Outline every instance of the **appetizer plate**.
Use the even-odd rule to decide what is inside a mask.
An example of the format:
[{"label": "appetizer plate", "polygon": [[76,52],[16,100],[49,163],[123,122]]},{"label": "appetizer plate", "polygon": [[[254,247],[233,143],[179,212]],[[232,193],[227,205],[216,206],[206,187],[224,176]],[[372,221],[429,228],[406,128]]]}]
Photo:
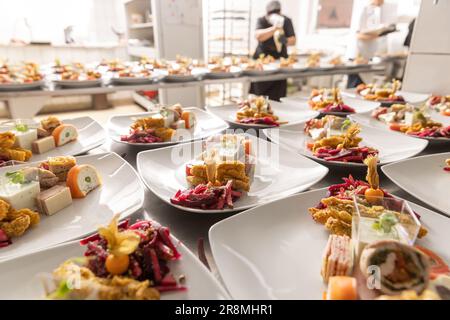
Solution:
[{"label": "appetizer plate", "polygon": [[450,152],[438,154],[428,155],[414,158],[384,166],[382,167],[382,171],[395,183],[410,194],[449,216],[450,216],[450,203],[449,199],[450,181],[450,173],[443,170],[445,164],[445,160],[450,158]]},{"label": "appetizer plate", "polygon": [[[405,134],[396,131],[390,130],[389,125],[372,117],[370,114],[353,114],[348,116],[351,120],[364,125],[398,134],[405,135]],[[431,118],[436,121],[443,123],[444,126],[450,126],[450,117],[446,117],[438,113],[433,111],[431,114]],[[446,138],[422,137],[417,137],[412,135],[408,135],[408,136],[416,138],[428,140],[431,143],[435,144],[442,143],[446,143],[450,142],[450,139]]]},{"label": "appetizer plate", "polygon": [[[234,299],[252,299],[259,300],[280,299],[321,300],[326,287],[323,283],[320,274],[323,252],[326,246],[329,234],[322,225],[315,223],[308,212],[308,208],[316,205],[322,198],[326,197],[326,189],[319,189],[285,198],[247,211],[223,220],[212,227],[209,232],[209,237],[214,258],[225,285]],[[412,209],[421,215],[421,221],[430,231],[426,237],[416,243],[434,251],[449,263],[450,253],[448,249],[448,244],[450,240],[450,219],[417,205],[410,203]]]},{"label": "appetizer plate", "polygon": [[[279,117],[279,122],[288,122],[288,124],[302,123],[310,119],[318,116],[319,112],[312,110],[300,110],[295,106],[270,100],[270,103],[275,115]],[[236,121],[236,114],[239,109],[239,105],[225,105],[227,106],[207,107],[207,110],[218,117],[227,122],[235,127],[247,129],[253,128],[258,129],[274,127],[269,125],[259,124],[248,124],[240,123]]]},{"label": "appetizer plate", "polygon": [[[96,230],[98,226],[107,224],[115,213],[121,213],[122,218],[127,217],[142,207],[144,199],[144,190],[137,173],[128,163],[115,153],[77,157],[77,164],[91,164],[97,169],[102,179],[102,186],[89,193],[84,199],[74,199],[72,205],[51,216],[41,215],[41,223],[18,238],[13,238],[13,243],[9,246],[0,249],[0,260],[23,255],[45,248],[82,237]],[[0,168],[1,175],[25,166],[36,166],[40,162],[10,167]]]},{"label": "appetizer plate", "polygon": [[[344,96],[343,99],[344,103],[354,109],[356,113],[367,113],[372,111],[380,106],[381,104],[377,102],[363,100]],[[299,108],[306,110],[312,110],[308,103],[309,97],[303,96],[296,96],[290,97],[281,98],[281,102],[288,103],[294,105]],[[328,114],[342,116],[346,116],[352,113],[344,112],[321,112],[321,114]]]},{"label": "appetizer plate", "polygon": [[[61,156],[74,156],[83,154],[103,144],[106,139],[106,133],[102,126],[96,121],[90,117],[78,117],[80,118],[64,119],[62,123],[74,125],[77,128],[78,136],[77,140],[42,154],[38,154],[34,153],[29,162],[40,161],[46,160],[48,157]],[[5,128],[0,127],[0,133]]]},{"label": "appetizer plate", "polygon": [[209,70],[209,71],[205,76],[206,78],[211,79],[224,79],[238,77],[242,74],[242,70],[240,67],[236,67],[234,66],[230,68],[230,72],[214,72]]},{"label": "appetizer plate", "polygon": [[[413,92],[401,91],[401,90],[397,92],[398,95],[403,96],[403,97],[406,101],[407,102],[411,104],[419,104],[423,103],[428,100],[428,98],[432,95],[428,94],[418,93]],[[349,97],[356,98],[358,99],[367,101],[360,95],[356,93],[356,89],[348,89],[343,91],[342,90],[342,94],[347,96]]]},{"label": "appetizer plate", "polygon": [[188,188],[185,176],[185,165],[192,160],[202,152],[202,142],[200,141],[194,143],[154,150],[145,151],[138,154],[137,159],[138,170],[146,186],[156,195],[164,201],[182,210],[195,213],[223,213],[240,211],[302,191],[321,180],[328,172],[327,168],[299,155],[277,147],[276,145],[253,136],[253,145],[256,145],[256,154],[266,153],[269,155],[257,158],[255,174],[249,192],[236,201],[233,209],[217,210],[205,210],[188,208],[171,204],[170,199],[179,190]]},{"label": "appetizer plate", "polygon": [[308,67],[301,63],[296,63],[289,67],[279,67],[280,72],[285,73],[296,73],[309,70],[308,69]]},{"label": "appetizer plate", "polygon": [[[44,280],[49,280],[52,271],[68,259],[75,257],[82,257],[86,247],[80,246],[77,240],[75,241],[52,248],[40,251],[26,256],[0,263],[0,299],[5,300],[30,300],[45,299],[45,293],[43,283]],[[229,296],[215,278],[189,250],[181,243],[177,246],[183,258],[178,261],[168,263],[172,273],[177,277],[183,274],[186,278],[186,286],[189,289],[183,292],[161,293],[162,300],[201,300],[211,299],[218,300],[229,299]],[[174,243],[180,243],[174,238]]]},{"label": "appetizer plate", "polygon": [[102,79],[96,79],[92,80],[55,80],[53,81],[55,85],[67,88],[76,88],[91,87],[100,86],[102,83]]},{"label": "appetizer plate", "polygon": [[[402,160],[415,156],[425,149],[429,141],[414,138],[404,135],[383,130],[376,129],[372,127],[361,124],[361,133],[358,135],[363,139],[360,146],[368,146],[379,150],[379,165]],[[279,144],[283,147],[308,157],[324,164],[347,167],[365,167],[365,164],[359,163],[351,163],[328,161],[315,157],[311,151],[305,145],[310,141],[309,137],[303,132],[304,124],[288,125],[280,129],[276,128],[264,129],[263,132],[272,142]]]},{"label": "appetizer plate", "polygon": [[243,74],[249,76],[259,76],[272,74],[276,73],[280,70],[276,64],[269,64],[263,66],[263,70],[249,70],[243,69]]},{"label": "appetizer plate", "polygon": [[194,128],[189,130],[189,136],[185,136],[179,135],[176,141],[153,143],[132,143],[124,141],[121,141],[121,136],[129,134],[131,124],[137,119],[152,116],[158,112],[150,112],[113,116],[108,120],[107,128],[110,138],[116,142],[136,146],[144,146],[149,148],[153,148],[174,145],[174,144],[188,142],[204,138],[221,132],[227,129],[228,125],[222,120],[216,116],[209,113],[198,108],[193,107],[183,108],[183,110],[191,111],[196,115],[197,123]]},{"label": "appetizer plate", "polygon": [[145,84],[153,83],[156,79],[153,77],[113,77],[112,76],[111,81],[113,84],[122,85]]},{"label": "appetizer plate", "polygon": [[204,76],[208,75],[209,71],[207,68],[196,68],[192,69],[191,74],[168,74],[167,70],[161,70],[160,72],[162,75],[161,80],[167,82],[187,82],[200,80],[201,77]]},{"label": "appetizer plate", "polygon": [[0,90],[3,91],[15,91],[22,90],[39,89],[44,85],[44,81],[42,80],[40,81],[36,81],[28,83],[6,83],[0,84]]}]

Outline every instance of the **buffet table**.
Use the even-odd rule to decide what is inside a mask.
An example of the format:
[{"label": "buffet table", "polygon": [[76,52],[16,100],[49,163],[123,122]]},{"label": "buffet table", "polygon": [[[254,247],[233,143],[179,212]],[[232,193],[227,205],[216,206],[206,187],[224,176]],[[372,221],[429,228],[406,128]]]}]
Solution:
[{"label": "buffet table", "polygon": [[222,79],[200,79],[195,81],[183,82],[158,82],[146,84],[132,85],[115,85],[107,83],[101,86],[81,88],[64,88],[56,87],[49,83],[43,88],[38,90],[16,91],[0,91],[0,99],[6,102],[8,106],[11,118],[15,119],[22,118],[31,118],[37,114],[51,97],[81,95],[89,95],[96,96],[103,95],[120,91],[129,91],[152,90],[201,86],[216,84],[239,82],[243,83],[248,87],[253,82],[273,81],[291,78],[305,78],[309,77],[339,75],[369,73],[384,73],[386,67],[383,63],[354,66],[341,66],[330,68],[304,70],[299,72],[277,73],[259,76],[244,76]]},{"label": "buffet table", "polygon": [[[199,240],[204,239],[205,256],[211,272],[222,282],[211,252],[208,236],[209,229],[216,223],[235,214],[201,214],[185,212],[165,203],[150,191],[146,188],[145,195],[145,201],[143,209],[133,215],[133,219],[151,218],[170,228],[174,235],[191,250],[194,254],[198,255],[199,251]],[[311,187],[310,190],[318,189],[326,187],[332,184],[341,183],[341,178],[350,174],[356,179],[360,179],[364,180],[366,173],[366,168],[360,169],[352,169],[340,167],[335,167],[333,165],[328,166],[330,170],[326,177]],[[147,150],[146,148],[130,147],[124,144],[117,143],[110,140],[103,146],[93,150],[89,153],[102,153],[108,151],[116,152],[129,162],[136,169],[136,157],[137,153]],[[437,210],[422,202],[401,189],[390,180],[379,169],[380,175],[380,183],[386,191],[429,209],[437,212]],[[429,145],[420,155],[448,152],[448,144],[442,144],[440,145]],[[309,215],[308,211],[303,213]]]}]

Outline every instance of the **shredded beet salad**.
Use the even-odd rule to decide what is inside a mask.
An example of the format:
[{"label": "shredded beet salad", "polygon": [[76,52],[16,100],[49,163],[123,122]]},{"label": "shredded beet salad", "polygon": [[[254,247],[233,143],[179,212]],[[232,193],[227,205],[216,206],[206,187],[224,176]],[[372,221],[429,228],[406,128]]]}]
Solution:
[{"label": "shredded beet salad", "polygon": [[330,104],[320,111],[323,112],[338,112],[355,113],[355,109],[345,104],[341,103],[339,104],[334,103]]},{"label": "shredded beet salad", "polygon": [[0,248],[8,246],[11,244],[11,241],[3,230],[0,229]]},{"label": "shredded beet salad", "polygon": [[239,120],[238,122],[244,124],[260,124],[272,126],[279,126],[279,124],[270,117],[266,117],[258,118],[253,117],[251,118],[247,118]]},{"label": "shredded beet salad", "polygon": [[242,193],[234,190],[232,190],[232,180],[229,180],[225,186],[215,186],[200,184],[193,189],[179,190],[170,200],[172,204],[178,205],[186,207],[207,210],[220,210],[228,208],[233,208],[234,202],[241,197]]},{"label": "shredded beet salad", "polygon": [[315,156],[326,161],[349,162],[358,163],[362,163],[369,156],[376,156],[379,152],[367,147],[357,147],[346,149],[335,149],[328,147],[322,147],[315,150],[314,155]]},{"label": "shredded beet salad", "polygon": [[121,136],[121,141],[123,141],[133,143],[151,143],[162,142],[163,140],[155,135],[155,130],[153,129],[149,129],[145,130],[131,130],[129,135],[125,135]]},{"label": "shredded beet salad", "polygon": [[[340,199],[352,200],[354,195],[364,195],[366,190],[371,186],[365,181],[359,180],[355,180],[351,174],[348,178],[342,178],[343,182],[344,183],[332,185],[328,187],[326,197],[336,197]],[[389,209],[397,211],[401,211],[403,204],[403,200],[399,199],[398,198],[398,202],[393,200]],[[380,188],[384,195],[384,198],[395,199],[393,195],[389,193],[384,189]],[[321,202],[319,202],[316,206],[317,209],[323,209],[327,206]],[[420,215],[414,212],[418,219],[420,219]]]},{"label": "shredded beet salad", "polygon": [[[171,239],[169,229],[160,225],[153,221],[141,221],[129,226],[129,220],[125,220],[118,225],[119,230],[133,230],[140,236],[141,240],[137,250],[130,255],[130,264],[125,275],[139,281],[150,280],[153,287],[161,292],[186,290],[186,287],[179,285],[167,265],[168,261],[178,260],[181,256]],[[98,234],[95,234],[80,241],[81,245],[86,246],[87,249],[84,255],[89,258],[87,266],[96,276],[104,278],[110,276],[104,265],[108,256],[108,245],[106,240]]]}]

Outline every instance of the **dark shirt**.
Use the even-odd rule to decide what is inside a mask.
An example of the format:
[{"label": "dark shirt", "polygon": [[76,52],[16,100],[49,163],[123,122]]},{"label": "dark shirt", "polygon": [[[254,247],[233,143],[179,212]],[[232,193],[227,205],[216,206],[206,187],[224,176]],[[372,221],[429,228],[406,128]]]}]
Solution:
[{"label": "dark shirt", "polygon": [[[259,42],[254,55],[255,60],[262,53],[266,55],[270,55],[277,59],[281,57],[288,57],[286,45],[283,45],[281,52],[277,51],[274,39],[272,37],[267,40],[263,42]],[[284,19],[285,18],[283,27],[285,35],[288,38],[296,35],[294,29],[291,19],[283,15]],[[258,18],[256,28],[256,30],[268,28],[272,26],[267,20],[265,16]]]},{"label": "dark shirt", "polygon": [[410,23],[408,27],[408,33],[406,37],[404,42],[404,46],[410,47],[411,43],[412,36],[414,28],[415,23],[415,19],[413,19]]}]

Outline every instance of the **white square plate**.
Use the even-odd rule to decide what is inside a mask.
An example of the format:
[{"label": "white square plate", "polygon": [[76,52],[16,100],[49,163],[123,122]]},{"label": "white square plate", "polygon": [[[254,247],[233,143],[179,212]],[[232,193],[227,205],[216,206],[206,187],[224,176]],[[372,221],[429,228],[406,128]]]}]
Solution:
[{"label": "white square plate", "polygon": [[[90,117],[78,117],[80,118],[64,119],[62,123],[74,125],[77,128],[78,134],[77,140],[60,147],[58,147],[48,152],[41,154],[36,154],[34,153],[29,162],[41,161],[45,160],[49,157],[60,156],[74,156],[83,154],[101,145],[105,142],[106,136],[105,130],[103,128],[99,123]],[[4,131],[1,127],[0,131]]]},{"label": "white square plate", "polygon": [[[288,124],[294,124],[304,122],[319,115],[319,112],[312,110],[305,110],[297,108],[297,106],[291,105],[270,100],[271,107],[275,115],[279,117],[279,122],[288,122]],[[252,128],[259,129],[272,127],[274,126],[270,126],[261,124],[248,124],[240,123],[236,121],[236,114],[240,107],[237,105],[225,105],[227,106],[207,107],[208,111],[213,114],[232,125],[239,128],[248,129]]]},{"label": "white square plate", "polygon": [[185,165],[202,152],[202,142],[200,141],[194,143],[154,150],[145,151],[138,154],[137,159],[138,170],[144,182],[151,191],[164,201],[182,210],[197,213],[222,213],[240,211],[302,191],[321,180],[328,172],[327,168],[299,155],[281,148],[272,143],[253,137],[252,145],[256,147],[256,155],[267,151],[267,155],[257,157],[254,179],[249,192],[236,201],[234,209],[214,210],[205,210],[188,208],[171,204],[170,199],[179,190],[188,188],[185,176]]},{"label": "white square plate", "polygon": [[136,146],[144,146],[150,148],[169,146],[174,144],[188,142],[204,138],[221,132],[228,128],[228,124],[216,116],[209,113],[198,108],[193,107],[183,108],[184,110],[191,111],[196,115],[197,123],[194,128],[189,130],[189,136],[180,136],[176,137],[177,140],[168,142],[152,143],[132,143],[121,141],[121,135],[129,135],[131,124],[137,119],[151,116],[156,114],[156,112],[150,112],[131,114],[112,116],[108,122],[107,127],[110,138],[116,142]]},{"label": "white square plate", "polygon": [[[80,246],[77,240],[75,241],[12,260],[0,263],[0,300],[31,300],[44,299],[45,292],[41,278],[47,279],[50,273],[67,259],[75,257],[82,257],[86,247]],[[180,243],[178,247],[182,257],[179,261],[169,262],[170,271],[177,277],[183,274],[186,278],[186,282],[187,290],[182,292],[161,293],[161,300],[218,300],[229,299],[228,295],[214,277],[188,249],[184,245]],[[174,243],[178,243],[177,239],[173,238]]]},{"label": "white square plate", "polygon": [[[323,284],[320,274],[322,255],[326,245],[329,234],[322,225],[315,223],[308,212],[308,208],[316,205],[326,194],[326,188],[296,195],[252,209],[219,222],[210,229],[209,237],[214,258],[222,278],[233,299],[253,299],[257,300],[283,299],[322,300],[322,294],[326,288]],[[448,244],[450,240],[450,219],[414,204],[410,203],[412,209],[421,215],[421,221],[425,227],[429,229],[429,234],[422,240],[417,243],[434,251],[449,263],[450,253],[448,249]]]},{"label": "white square plate", "polygon": [[450,158],[450,152],[445,153],[428,155],[406,160],[388,165],[382,167],[382,171],[396,184],[406,191],[424,202],[450,216],[450,173],[443,170],[445,166],[445,160]]},{"label": "white square plate", "polygon": [[[375,148],[379,151],[379,165],[402,160],[412,157],[418,154],[426,148],[428,141],[411,137],[393,132],[377,129],[360,123],[361,129],[359,136],[363,139],[360,145]],[[311,139],[306,135],[303,130],[305,124],[286,126],[280,129],[276,128],[264,129],[263,132],[272,142],[279,144],[283,147],[299,153],[317,161],[329,165],[342,166],[346,167],[350,166],[355,167],[366,167],[363,163],[349,163],[333,161],[328,161],[315,157],[311,151],[307,148],[307,144]]]},{"label": "white square plate", "polygon": [[[348,116],[350,119],[358,123],[373,127],[374,128],[404,135],[403,133],[391,130],[390,131],[389,125],[372,117],[370,114],[353,114]],[[431,114],[431,118],[435,121],[442,123],[445,127],[450,126],[450,117],[443,116],[437,112],[433,111]],[[429,142],[434,144],[449,143],[450,139],[448,138],[418,137],[413,136],[409,135],[411,137],[428,140]]]},{"label": "white square plate", "polygon": [[[428,100],[428,98],[432,95],[428,94],[419,93],[403,91],[399,90],[401,91],[397,91],[397,95],[399,95],[403,97],[407,103],[413,104],[415,105],[423,103]],[[361,95],[357,94],[356,89],[347,89],[342,92],[344,96],[355,98],[366,101]]]},{"label": "white square plate", "polygon": [[[122,218],[127,217],[142,207],[144,199],[144,189],[137,173],[128,163],[115,153],[92,155],[77,157],[77,164],[91,164],[97,169],[102,179],[102,185],[90,193],[83,199],[73,199],[72,205],[51,216],[41,215],[41,221],[39,225],[27,231],[21,237],[13,238],[11,245],[0,249],[0,260],[27,254],[51,246],[82,237],[96,230],[99,225],[107,224],[116,213],[121,213]],[[33,163],[10,167],[0,168],[0,175],[16,170],[21,167],[37,165],[40,163]]]},{"label": "white square plate", "polygon": [[[355,113],[367,113],[372,111],[381,105],[377,102],[367,101],[363,100],[344,96],[343,100],[345,104],[351,107],[355,110]],[[309,97],[299,96],[295,97],[289,97],[281,98],[281,102],[292,105],[299,109],[306,110],[312,110],[308,103]],[[329,114],[341,116],[346,116],[352,113],[344,112],[320,112],[323,114]]]}]

